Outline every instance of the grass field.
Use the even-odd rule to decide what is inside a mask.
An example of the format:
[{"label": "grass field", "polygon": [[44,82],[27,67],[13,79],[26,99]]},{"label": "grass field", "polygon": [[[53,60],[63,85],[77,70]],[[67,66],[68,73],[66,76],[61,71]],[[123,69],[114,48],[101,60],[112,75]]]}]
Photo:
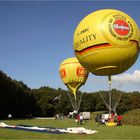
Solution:
[{"label": "grass field", "polygon": [[33,119],[29,120],[1,120],[0,122],[4,122],[4,123],[13,125],[22,124],[37,126],[50,127],[62,128],[73,127],[81,127],[81,126],[89,129],[96,130],[99,132],[91,135],[81,134],[67,134],[69,133],[61,134],[52,134],[36,132],[31,132],[19,130],[13,130],[4,128],[0,128],[0,140],[12,139],[15,140],[24,139],[29,140],[34,139],[38,140],[45,139],[49,139],[53,140],[56,139],[60,140],[73,139],[96,139],[131,139],[129,140],[136,139],[140,139],[140,126],[130,126],[126,125],[114,127],[110,127],[101,125],[98,127],[97,123],[96,123],[92,120],[88,120],[87,122],[82,125],[77,125],[73,119],[54,120],[48,120],[46,119],[42,120],[36,119]]}]

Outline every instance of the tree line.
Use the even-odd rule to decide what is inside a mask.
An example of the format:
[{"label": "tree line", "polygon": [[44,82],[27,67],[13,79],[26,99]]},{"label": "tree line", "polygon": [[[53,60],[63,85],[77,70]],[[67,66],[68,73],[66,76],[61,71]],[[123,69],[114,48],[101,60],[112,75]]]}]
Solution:
[{"label": "tree line", "polygon": [[[13,114],[11,115],[15,118],[25,118],[30,114],[35,117],[51,117],[59,113],[66,115],[71,111],[73,111],[71,103],[69,99],[68,93],[69,91],[61,89],[62,88],[55,89],[48,86],[43,86],[37,89],[32,89],[30,88],[25,84],[21,81],[18,81],[13,79],[9,77],[2,71],[0,71],[0,119],[7,118],[8,114]],[[106,106],[100,96],[100,92],[105,93],[107,93],[107,91],[101,91],[90,93],[78,91],[77,95],[78,94],[83,94],[80,109],[80,111],[88,111],[92,112],[97,111],[106,111],[108,110]],[[140,108],[140,92],[137,91],[128,93],[120,91],[113,89],[113,92],[116,92],[122,94],[122,96],[117,108],[117,112],[123,113],[128,111],[129,110]]]}]

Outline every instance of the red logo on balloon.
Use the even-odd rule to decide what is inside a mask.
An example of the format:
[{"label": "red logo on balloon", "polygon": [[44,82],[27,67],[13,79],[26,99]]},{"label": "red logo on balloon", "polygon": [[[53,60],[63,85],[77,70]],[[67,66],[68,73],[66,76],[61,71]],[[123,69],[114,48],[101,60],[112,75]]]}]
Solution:
[{"label": "red logo on balloon", "polygon": [[61,69],[60,72],[60,77],[63,78],[61,79],[66,78],[66,73],[65,69]]},{"label": "red logo on balloon", "polygon": [[128,35],[129,31],[130,33],[130,28],[127,22],[123,20],[119,19],[120,20],[116,20],[113,25],[113,28],[116,33],[121,36],[125,36]]},{"label": "red logo on balloon", "polygon": [[86,70],[84,68],[80,67],[78,67],[76,71],[77,76],[79,76],[84,77],[86,74]]}]

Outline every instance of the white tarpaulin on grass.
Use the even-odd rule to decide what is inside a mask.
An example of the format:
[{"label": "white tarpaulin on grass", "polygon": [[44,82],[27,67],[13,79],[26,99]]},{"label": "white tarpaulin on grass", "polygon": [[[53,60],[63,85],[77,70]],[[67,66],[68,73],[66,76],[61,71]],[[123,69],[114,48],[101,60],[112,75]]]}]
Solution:
[{"label": "white tarpaulin on grass", "polygon": [[65,129],[61,128],[45,127],[30,126],[28,125],[8,125],[2,122],[0,123],[0,127],[4,128],[8,128],[18,130],[23,130],[37,132],[51,133],[56,134],[68,133],[81,134],[93,134],[95,133],[99,131],[83,128],[85,127],[78,127],[64,128]]}]

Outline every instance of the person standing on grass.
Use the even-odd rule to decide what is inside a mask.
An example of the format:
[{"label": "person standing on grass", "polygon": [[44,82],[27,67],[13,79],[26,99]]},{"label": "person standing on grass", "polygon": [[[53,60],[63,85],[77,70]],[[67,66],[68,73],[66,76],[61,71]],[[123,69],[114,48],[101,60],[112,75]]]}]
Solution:
[{"label": "person standing on grass", "polygon": [[76,121],[78,125],[80,122],[80,115],[78,113],[76,116]]},{"label": "person standing on grass", "polygon": [[84,115],[80,114],[80,122],[81,126],[83,122],[83,116]]},{"label": "person standing on grass", "polygon": [[123,125],[122,124],[122,115],[118,115],[117,118],[117,126]]}]

